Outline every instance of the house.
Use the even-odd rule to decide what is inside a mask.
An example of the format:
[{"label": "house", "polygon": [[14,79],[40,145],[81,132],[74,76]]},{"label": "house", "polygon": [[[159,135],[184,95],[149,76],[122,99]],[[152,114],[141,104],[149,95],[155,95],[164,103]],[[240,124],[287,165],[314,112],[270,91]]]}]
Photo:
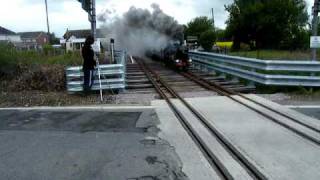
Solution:
[{"label": "house", "polygon": [[28,49],[42,49],[45,44],[49,43],[49,37],[47,33],[42,31],[39,31],[35,32],[21,32],[17,33],[20,35],[22,41],[23,47],[21,48]]},{"label": "house", "polygon": [[[68,51],[80,51],[82,48],[84,44],[85,40],[87,36],[91,35],[91,31],[90,29],[80,30],[68,30],[68,28],[66,32],[63,36],[63,39],[60,40],[60,44],[67,49],[65,50]],[[97,29],[97,41],[102,42],[106,42],[106,38],[105,37],[100,29]]]},{"label": "house", "polygon": [[21,40],[20,35],[19,35],[12,31],[0,26],[0,42],[9,42],[15,45],[16,44],[21,43]]}]

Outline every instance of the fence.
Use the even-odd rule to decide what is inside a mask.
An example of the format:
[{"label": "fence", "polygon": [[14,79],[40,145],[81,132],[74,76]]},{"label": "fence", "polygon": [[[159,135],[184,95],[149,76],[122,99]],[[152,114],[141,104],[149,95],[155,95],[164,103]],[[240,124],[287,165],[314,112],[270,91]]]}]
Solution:
[{"label": "fence", "polygon": [[245,79],[249,81],[266,85],[285,86],[297,86],[316,87],[320,87],[320,77],[318,76],[320,71],[320,63],[315,61],[301,61],[273,60],[264,60],[249,58],[238,57],[223,55],[212,53],[190,51],[189,54],[190,58],[193,60],[193,66],[197,69],[205,70],[212,71],[210,70],[216,71],[223,74],[227,74],[235,77]]},{"label": "fence", "polygon": [[[125,89],[125,85],[126,53],[123,51],[116,51],[115,54],[115,60],[117,64],[100,64],[101,79],[102,89],[105,90],[123,90]],[[83,77],[82,66],[75,66],[73,67],[67,67],[66,69],[67,87],[68,92],[78,92],[83,91]],[[98,76],[98,71],[96,70],[94,83],[92,87],[92,90],[100,90],[100,86]]]}]

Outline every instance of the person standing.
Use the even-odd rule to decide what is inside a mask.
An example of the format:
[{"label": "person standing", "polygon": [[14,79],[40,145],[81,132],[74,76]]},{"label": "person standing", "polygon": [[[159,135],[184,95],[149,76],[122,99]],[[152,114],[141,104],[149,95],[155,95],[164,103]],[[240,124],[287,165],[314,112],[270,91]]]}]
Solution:
[{"label": "person standing", "polygon": [[93,36],[88,36],[85,41],[84,45],[82,49],[83,65],[84,80],[83,89],[85,94],[88,94],[94,82],[94,72],[96,64],[96,63],[94,59],[94,52],[91,46],[94,42],[94,40]]}]

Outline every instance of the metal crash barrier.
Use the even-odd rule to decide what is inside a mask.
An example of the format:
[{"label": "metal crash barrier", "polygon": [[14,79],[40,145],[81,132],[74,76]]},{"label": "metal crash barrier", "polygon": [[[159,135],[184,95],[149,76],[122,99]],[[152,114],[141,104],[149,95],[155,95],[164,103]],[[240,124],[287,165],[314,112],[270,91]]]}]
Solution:
[{"label": "metal crash barrier", "polygon": [[316,61],[277,60],[263,60],[251,58],[247,58],[209,53],[204,52],[190,51],[189,54],[190,57],[193,61],[193,67],[200,70],[207,71],[215,71],[226,75],[230,75],[237,78],[241,78],[249,81],[253,83],[258,83],[266,85],[285,86],[295,86],[316,87],[320,87],[320,79],[319,75],[320,71],[320,63]]},{"label": "metal crash barrier", "polygon": [[[116,64],[100,64],[101,84],[101,88],[104,90],[124,90],[125,88],[125,76],[126,62],[125,64],[126,53],[123,51],[115,51],[115,60]],[[79,92],[83,91],[83,75],[82,66],[74,66],[72,67],[67,67],[66,69],[67,87],[68,92]],[[92,87],[92,90],[100,90],[100,87],[98,74],[98,70],[96,70],[94,83]]]}]

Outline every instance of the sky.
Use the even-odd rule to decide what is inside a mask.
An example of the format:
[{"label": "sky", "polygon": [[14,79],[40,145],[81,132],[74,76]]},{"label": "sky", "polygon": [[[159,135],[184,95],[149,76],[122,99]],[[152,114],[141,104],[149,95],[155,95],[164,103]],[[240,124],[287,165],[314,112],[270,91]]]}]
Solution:
[{"label": "sky", "polygon": [[[233,0],[154,0],[97,0],[97,15],[103,13],[107,10],[114,12],[115,15],[120,16],[132,6],[139,7],[137,8],[151,9],[151,4],[157,3],[164,12],[173,17],[181,24],[185,24],[197,16],[211,16],[211,8],[214,8],[215,25],[220,28],[225,28],[225,22],[228,16],[223,5],[232,3]],[[44,0],[9,0],[11,1],[0,0],[5,2],[0,7],[0,25],[15,32],[32,31],[47,31],[46,21],[45,6]],[[71,30],[78,29],[90,29],[90,24],[86,12],[82,10],[81,5],[77,0],[47,0],[48,4],[50,31],[55,33],[60,38],[65,33],[67,29]],[[306,0],[310,11],[314,0]],[[101,25],[98,22],[98,27]]]}]

